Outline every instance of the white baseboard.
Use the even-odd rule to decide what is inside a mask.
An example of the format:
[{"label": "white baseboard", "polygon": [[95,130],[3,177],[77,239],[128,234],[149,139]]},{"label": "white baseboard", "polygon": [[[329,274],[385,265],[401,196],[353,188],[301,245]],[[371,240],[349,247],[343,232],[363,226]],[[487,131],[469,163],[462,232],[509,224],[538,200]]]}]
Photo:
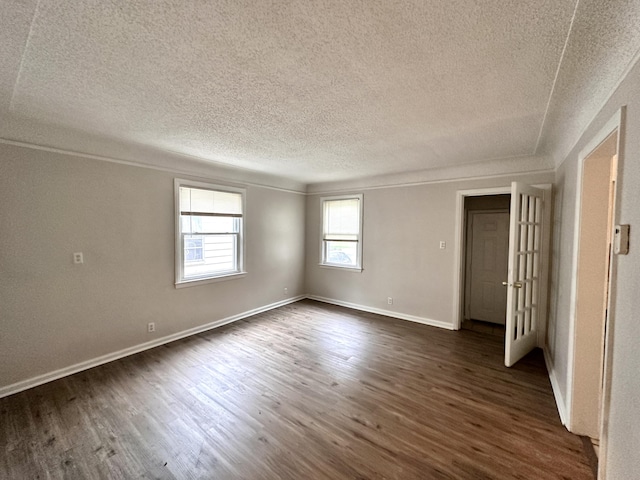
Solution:
[{"label": "white baseboard", "polygon": [[244,312],[219,320],[137,345],[82,362],[9,385],[0,388],[0,398],[14,394],[43,384],[67,376],[128,356],[177,340],[213,329],[242,319],[304,299],[307,295],[300,295]]},{"label": "white baseboard", "polygon": [[445,322],[412,315],[405,314],[398,312],[371,307],[319,296],[311,295],[307,295],[306,298],[313,300],[345,307],[353,309],[381,315],[390,317],[414,322],[450,330],[454,330],[454,326],[452,324]]},{"label": "white baseboard", "polygon": [[548,350],[545,346],[543,349],[544,357],[556,404],[557,408],[562,424],[566,427],[568,427],[568,415],[566,405],[556,376],[556,372]]}]

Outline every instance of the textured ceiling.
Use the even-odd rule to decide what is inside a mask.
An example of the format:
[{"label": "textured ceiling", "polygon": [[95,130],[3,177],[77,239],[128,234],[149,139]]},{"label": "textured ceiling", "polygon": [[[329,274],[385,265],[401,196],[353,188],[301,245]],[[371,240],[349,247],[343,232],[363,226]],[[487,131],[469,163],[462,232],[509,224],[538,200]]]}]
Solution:
[{"label": "textured ceiling", "polygon": [[549,111],[542,131],[538,150],[552,155],[557,163],[563,161],[577,142],[581,134],[604,104],[620,81],[638,59],[640,44],[640,0],[580,0],[562,64],[551,100]]},{"label": "textured ceiling", "polygon": [[[598,103],[588,95],[614,86],[622,70],[589,79],[592,89],[579,96],[572,89],[588,70],[581,60],[587,53],[588,65],[601,62],[602,51],[614,52],[607,62],[627,65],[640,45],[637,2],[581,0],[575,22],[584,38],[568,38],[576,0],[390,1],[233,1],[27,0],[0,0],[0,138],[136,161],[139,152],[173,152],[218,164],[226,164],[313,183],[382,175],[518,158],[527,163],[566,147],[556,136],[566,108],[584,102]],[[593,54],[591,46],[599,33],[615,25],[615,38]],[[604,18],[605,25],[593,30],[593,13]],[[571,118],[578,131],[587,118]]]}]

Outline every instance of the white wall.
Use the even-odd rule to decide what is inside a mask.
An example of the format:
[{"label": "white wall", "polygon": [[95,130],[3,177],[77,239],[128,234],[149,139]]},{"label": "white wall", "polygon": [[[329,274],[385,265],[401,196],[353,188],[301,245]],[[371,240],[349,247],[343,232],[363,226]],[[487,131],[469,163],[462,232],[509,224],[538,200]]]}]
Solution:
[{"label": "white wall", "polygon": [[570,327],[570,295],[573,267],[572,263],[575,213],[576,187],[578,179],[578,154],[622,105],[627,105],[626,130],[623,135],[619,171],[617,223],[631,224],[631,249],[629,255],[614,257],[614,265],[611,322],[610,331],[613,354],[607,460],[607,479],[635,478],[640,469],[640,415],[637,404],[640,397],[640,349],[637,342],[640,337],[640,325],[637,300],[640,287],[640,157],[640,64],[636,64],[629,74],[596,117],[559,168],[556,177],[555,232],[553,257],[552,302],[551,322],[548,337],[553,366],[562,395],[567,402]]},{"label": "white wall", "polygon": [[[454,239],[456,228],[456,195],[458,190],[509,186],[513,179],[533,184],[552,183],[553,173],[517,175],[500,178],[457,181],[385,188],[364,189],[363,269],[361,273],[319,266],[320,244],[320,194],[309,195],[307,200],[306,285],[309,294],[373,309],[386,310],[396,315],[417,317],[427,322],[452,328],[454,317],[453,287],[455,262]],[[448,243],[445,250],[438,249],[440,240]],[[393,305],[387,305],[387,297],[393,297]],[[351,193],[363,192],[355,189]]]},{"label": "white wall", "polygon": [[[305,198],[302,194],[248,185],[247,190],[245,226],[246,241],[245,266],[248,273],[244,278],[179,289],[174,288],[174,177],[185,175],[76,157],[10,145],[0,145],[0,388],[106,354],[284,300],[283,288],[288,286],[288,298],[304,294],[304,232]],[[83,252],[85,264],[76,266],[72,263],[72,252]],[[156,322],[157,331],[152,335],[145,332],[149,321]],[[221,179],[197,177],[201,180],[224,183]]]}]

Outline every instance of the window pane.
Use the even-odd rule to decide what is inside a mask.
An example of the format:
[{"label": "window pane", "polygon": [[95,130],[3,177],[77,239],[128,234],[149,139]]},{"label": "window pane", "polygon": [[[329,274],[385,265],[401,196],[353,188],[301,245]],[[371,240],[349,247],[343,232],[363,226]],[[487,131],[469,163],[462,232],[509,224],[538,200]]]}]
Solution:
[{"label": "window pane", "polygon": [[325,241],[325,263],[349,266],[357,266],[357,254],[358,242]]},{"label": "window pane", "polygon": [[[190,278],[204,276],[211,274],[218,274],[226,272],[233,272],[238,270],[236,259],[237,239],[237,235],[233,234],[227,235],[206,235],[199,237],[185,236],[184,243],[185,249],[184,256],[185,260],[184,271],[184,278]],[[199,259],[189,260],[189,255],[193,255],[198,256],[192,243],[194,238],[198,238],[202,239],[201,257]]]},{"label": "window pane", "polygon": [[201,262],[204,260],[203,249],[203,238],[199,236],[185,236],[184,245],[184,256],[185,262]]}]

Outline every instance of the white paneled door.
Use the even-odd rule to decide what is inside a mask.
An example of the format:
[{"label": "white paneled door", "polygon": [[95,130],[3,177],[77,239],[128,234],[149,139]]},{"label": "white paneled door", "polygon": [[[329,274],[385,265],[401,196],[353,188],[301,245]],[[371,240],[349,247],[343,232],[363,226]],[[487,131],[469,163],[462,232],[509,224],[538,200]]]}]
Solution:
[{"label": "white paneled door", "polygon": [[471,232],[471,254],[469,270],[470,284],[468,299],[468,318],[493,323],[505,325],[507,291],[501,284],[507,277],[509,226],[510,217],[508,211],[502,212],[475,212],[471,211],[469,217]]},{"label": "white paneled door", "polygon": [[507,304],[505,350],[505,365],[509,368],[537,346],[539,325],[541,259],[543,208],[543,190],[517,182],[512,182],[508,271],[508,278],[505,284],[507,288]]}]

